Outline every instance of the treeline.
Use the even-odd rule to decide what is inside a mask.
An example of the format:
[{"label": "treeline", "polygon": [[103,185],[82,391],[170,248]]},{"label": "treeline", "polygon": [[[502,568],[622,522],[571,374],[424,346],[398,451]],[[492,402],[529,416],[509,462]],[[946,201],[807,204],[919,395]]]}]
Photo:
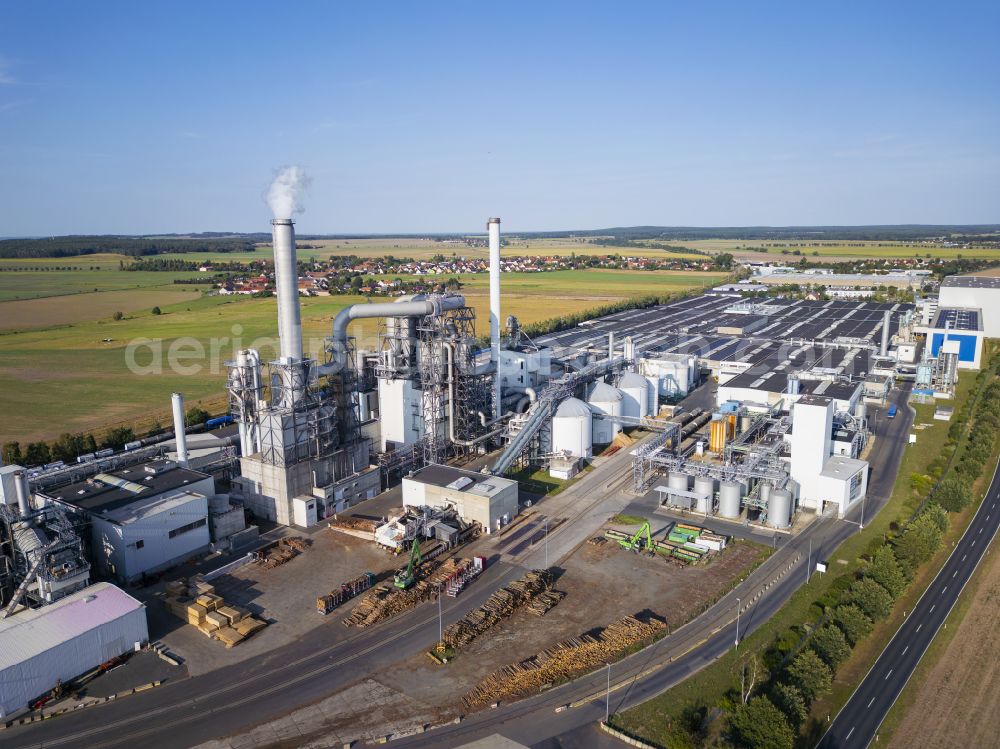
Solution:
[{"label": "treeline", "polygon": [[[129,271],[177,272],[186,271],[198,271],[206,263],[180,259],[151,257],[138,259],[128,263],[120,260],[119,269]],[[211,261],[211,267],[212,271],[230,271],[237,272],[249,270],[245,263],[231,261],[219,262]]]},{"label": "treeline", "polygon": [[[973,487],[996,451],[1000,421],[1000,383],[996,379],[1000,361],[998,353],[977,377],[978,400],[966,402],[954,417],[941,453],[927,466],[927,473],[911,476],[911,487],[925,498],[911,519],[900,528],[893,523],[891,535],[874,538],[863,558],[864,566],[856,572],[840,575],[811,608],[812,622],[793,626],[778,634],[763,654],[749,653],[738,664],[731,689],[718,706],[694,705],[685,717],[687,737],[694,745],[709,738],[704,733],[712,715],[725,712],[725,737],[729,745],[751,749],[789,749],[802,742],[801,730],[808,723],[813,702],[830,691],[839,667],[849,658],[854,647],[872,633],[876,623],[889,617],[896,601],[909,589],[921,567],[939,552],[950,525],[950,514],[964,510],[973,502]],[[823,716],[814,716],[804,735],[817,737],[827,726]]]},{"label": "treeline", "polygon": [[112,253],[137,256],[185,252],[214,253],[246,252],[255,250],[255,244],[248,239],[234,238],[219,239],[211,238],[181,239],[132,237],[107,235],[103,236],[69,236],[38,239],[14,239],[0,240],[0,258],[70,257],[100,253]]},{"label": "treeline", "polygon": [[611,247],[622,247],[640,249],[658,249],[669,253],[707,255],[708,253],[696,249],[659,242],[641,242],[626,238],[611,238],[601,237],[587,241],[593,244]]},{"label": "treeline", "polygon": [[[40,466],[58,461],[69,464],[76,462],[77,457],[105,449],[122,450],[127,443],[135,441],[140,438],[131,427],[117,427],[109,430],[99,439],[92,433],[64,433],[58,439],[49,442],[41,441],[28,443],[23,447],[17,440],[4,443],[0,449],[0,455],[5,465],[15,464],[30,467]],[[212,417],[206,410],[193,406],[185,415],[186,426],[191,427],[202,424]],[[164,434],[164,427],[157,423],[141,437],[154,437]]]},{"label": "treeline", "polygon": [[938,239],[955,235],[961,235],[964,241],[995,240],[1000,232],[1000,224],[987,225],[904,225],[777,227],[683,227],[649,226],[617,227],[589,230],[518,233],[518,237],[531,238],[613,237],[618,240],[653,239],[676,240],[716,239],[743,240],[802,240],[814,242],[837,240],[876,241],[906,241]]}]

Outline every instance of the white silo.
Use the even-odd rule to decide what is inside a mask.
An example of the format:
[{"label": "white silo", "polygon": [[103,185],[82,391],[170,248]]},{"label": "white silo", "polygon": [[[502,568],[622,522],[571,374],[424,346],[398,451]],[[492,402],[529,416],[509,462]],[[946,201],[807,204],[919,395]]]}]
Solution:
[{"label": "white silo", "polygon": [[552,452],[560,452],[565,451],[576,457],[588,458],[592,457],[592,413],[589,407],[581,400],[574,398],[568,398],[560,403],[552,419]]},{"label": "white silo", "polygon": [[650,415],[655,416],[659,413],[659,402],[661,383],[659,375],[644,375],[647,382],[648,394],[648,411]]},{"label": "white silo", "polygon": [[623,413],[623,407],[624,395],[622,391],[606,383],[598,382],[592,387],[588,401],[589,405],[594,413],[592,437],[595,444],[609,444],[621,430],[621,423],[613,419],[603,418],[599,414],[604,414],[611,417],[621,417]]},{"label": "white silo", "polygon": [[650,415],[649,406],[649,388],[646,378],[634,372],[625,372],[618,382],[618,387],[623,394],[623,415],[627,417],[640,418]]}]

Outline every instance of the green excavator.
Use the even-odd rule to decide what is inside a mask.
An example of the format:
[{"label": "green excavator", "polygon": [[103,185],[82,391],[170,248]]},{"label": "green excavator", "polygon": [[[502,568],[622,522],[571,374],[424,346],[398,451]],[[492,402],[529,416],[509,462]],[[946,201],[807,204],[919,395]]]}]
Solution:
[{"label": "green excavator", "polygon": [[395,574],[394,581],[394,587],[401,589],[406,589],[412,586],[416,579],[415,575],[417,567],[421,564],[422,560],[419,541],[414,539],[411,548],[409,561],[405,569],[400,570]]},{"label": "green excavator", "polygon": [[652,539],[650,523],[646,520],[636,533],[629,537],[618,538],[618,542],[623,549],[636,552],[651,552],[655,549]]}]

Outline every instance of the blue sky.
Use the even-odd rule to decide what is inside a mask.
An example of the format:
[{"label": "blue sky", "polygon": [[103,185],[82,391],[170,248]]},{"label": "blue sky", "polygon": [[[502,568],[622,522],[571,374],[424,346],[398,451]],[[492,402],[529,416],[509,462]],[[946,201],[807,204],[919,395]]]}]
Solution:
[{"label": "blue sky", "polygon": [[491,214],[502,216],[507,231],[636,225],[765,225],[1000,222],[1000,3],[841,2],[837,3],[504,2],[240,3],[2,2],[0,31],[0,235],[268,229],[268,212],[261,196],[277,166],[301,163],[313,178],[299,232],[477,231]]}]

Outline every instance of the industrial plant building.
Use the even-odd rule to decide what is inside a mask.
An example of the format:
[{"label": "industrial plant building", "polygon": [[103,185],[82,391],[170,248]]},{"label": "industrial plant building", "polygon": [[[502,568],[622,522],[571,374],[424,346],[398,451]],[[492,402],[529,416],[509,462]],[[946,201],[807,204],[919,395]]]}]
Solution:
[{"label": "industrial plant building", "polygon": [[430,507],[436,509],[454,508],[460,517],[468,522],[477,522],[486,533],[498,530],[510,522],[518,513],[518,485],[516,481],[496,476],[490,476],[449,466],[434,464],[424,468],[403,479],[402,486],[403,507]]},{"label": "industrial plant building", "polygon": [[[480,341],[477,314],[460,294],[413,294],[390,302],[353,304],[336,314],[321,353],[313,358],[303,352],[294,226],[288,217],[272,220],[280,355],[266,362],[255,348],[235,351],[227,383],[233,432],[194,439],[189,449],[182,398],[174,393],[174,432],[64,466],[0,468],[0,589],[6,617],[21,607],[36,611],[82,591],[95,575],[130,583],[243,535],[244,517],[287,526],[310,527],[401,483],[404,507],[414,524],[454,519],[461,532],[493,533],[518,515],[518,482],[504,477],[515,469],[547,470],[557,478],[572,478],[607,447],[629,450],[635,494],[658,493],[664,506],[786,530],[801,512],[843,515],[863,500],[868,486],[869,409],[885,405],[896,382],[913,381],[915,398],[951,396],[961,369],[980,367],[984,336],[997,335],[1000,283],[976,277],[945,278],[939,299],[918,300],[918,304],[842,299],[816,301],[742,295],[742,289],[726,286],[668,303],[614,312],[544,336],[527,336],[515,317],[501,315],[500,219],[487,221],[490,273],[489,344]],[[350,327],[358,319],[375,320],[379,331],[373,350],[359,349]],[[687,408],[685,398],[708,380],[716,390],[710,403]],[[477,460],[475,472],[454,467],[455,459]],[[640,429],[638,443],[621,434]],[[216,477],[229,486],[217,494]]]},{"label": "industrial plant building", "polygon": [[175,565],[209,548],[211,541],[209,525],[209,498],[215,495],[214,479],[209,475],[183,468],[170,461],[160,460],[109,474],[99,474],[85,481],[41,492],[36,496],[43,502],[63,508],[79,529],[89,530],[91,559],[97,571],[104,576],[127,582]]},{"label": "industrial plant building", "polygon": [[28,705],[31,701],[51,690],[58,681],[67,682],[112,659],[145,644],[149,638],[144,605],[110,583],[98,583],[42,608],[25,610],[12,617],[0,619],[0,719]]},{"label": "industrial plant building", "polygon": [[943,308],[978,309],[981,313],[982,330],[987,337],[1000,338],[1000,276],[950,276],[943,279],[939,290],[938,305]]}]

